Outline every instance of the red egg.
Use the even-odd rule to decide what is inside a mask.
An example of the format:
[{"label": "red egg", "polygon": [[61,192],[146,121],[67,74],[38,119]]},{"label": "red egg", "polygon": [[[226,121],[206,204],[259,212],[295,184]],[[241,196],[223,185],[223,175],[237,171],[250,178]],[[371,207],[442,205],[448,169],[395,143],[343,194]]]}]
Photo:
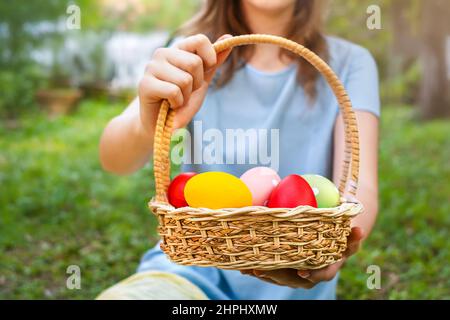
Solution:
[{"label": "red egg", "polygon": [[317,208],[317,202],[313,191],[307,181],[300,176],[294,174],[288,176],[282,180],[272,192],[267,203],[267,207],[274,208],[293,208],[305,205],[315,207]]},{"label": "red egg", "polygon": [[168,199],[170,204],[177,208],[188,206],[188,205],[185,199],[184,193],[184,189],[186,184],[188,180],[198,173],[192,172],[187,172],[180,174],[172,180],[169,186],[168,191]]}]

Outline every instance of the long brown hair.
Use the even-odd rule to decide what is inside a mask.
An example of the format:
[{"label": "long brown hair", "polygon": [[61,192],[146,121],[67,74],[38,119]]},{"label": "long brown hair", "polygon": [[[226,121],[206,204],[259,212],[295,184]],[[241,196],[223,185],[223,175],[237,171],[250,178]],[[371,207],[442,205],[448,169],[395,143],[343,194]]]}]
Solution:
[{"label": "long brown hair", "polygon": [[[207,35],[213,42],[223,34],[240,35],[252,33],[245,20],[244,14],[241,9],[241,0],[206,0],[199,13],[190,20],[176,32],[180,35],[190,35],[201,33]],[[289,23],[285,37],[302,44],[326,60],[328,60],[328,48],[322,31],[323,13],[323,0],[297,0],[291,22]],[[280,53],[296,60],[298,65],[298,80],[310,98],[314,99],[316,95],[316,88],[315,84],[318,76],[316,69],[301,57],[296,56],[283,49]],[[220,86],[224,85],[232,78],[234,71],[243,66],[239,63],[244,57],[244,47],[238,47],[233,50],[228,60],[222,69],[218,84]]]}]

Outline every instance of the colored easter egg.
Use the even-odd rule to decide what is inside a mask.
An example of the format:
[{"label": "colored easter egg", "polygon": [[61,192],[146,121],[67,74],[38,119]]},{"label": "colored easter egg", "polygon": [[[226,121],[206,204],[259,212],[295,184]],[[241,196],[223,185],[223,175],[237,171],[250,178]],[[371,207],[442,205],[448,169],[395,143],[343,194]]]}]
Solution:
[{"label": "colored easter egg", "polygon": [[168,200],[170,204],[177,208],[188,206],[184,196],[184,189],[187,181],[198,173],[192,172],[187,172],[180,174],[172,180],[169,186],[168,191]]},{"label": "colored easter egg", "polygon": [[249,189],[252,195],[252,204],[255,206],[262,206],[266,205],[268,199],[273,189],[277,186],[281,179],[275,170],[267,167],[255,167],[245,172],[240,178],[246,185]]},{"label": "colored easter egg", "polygon": [[340,203],[340,195],[338,190],[332,181],[322,176],[310,174],[312,175],[301,175],[309,184],[313,190],[317,201],[318,208],[330,208],[338,206]]},{"label": "colored easter egg", "polygon": [[317,203],[315,198],[314,193],[308,182],[299,175],[294,174],[286,177],[282,180],[272,192],[270,196],[268,201],[267,206],[271,208],[294,208],[298,206],[308,206],[317,207]]},{"label": "colored easter egg", "polygon": [[236,177],[230,174],[222,172],[208,172],[204,173],[198,174],[188,180],[184,190],[185,198],[189,206],[197,208],[208,208],[212,209],[229,208],[238,208],[252,205],[252,196],[250,191],[243,181]]}]

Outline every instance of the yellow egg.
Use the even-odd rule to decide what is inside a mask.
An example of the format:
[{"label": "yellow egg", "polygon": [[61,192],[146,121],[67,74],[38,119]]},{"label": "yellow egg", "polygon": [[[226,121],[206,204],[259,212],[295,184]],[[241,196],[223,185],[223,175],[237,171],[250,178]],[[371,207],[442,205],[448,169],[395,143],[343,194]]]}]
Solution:
[{"label": "yellow egg", "polygon": [[207,172],[205,173],[197,174],[187,181],[184,191],[185,198],[189,206],[197,208],[208,208],[212,209],[229,208],[238,208],[252,205],[252,196],[250,191],[243,181],[236,177],[230,174],[222,172]]}]

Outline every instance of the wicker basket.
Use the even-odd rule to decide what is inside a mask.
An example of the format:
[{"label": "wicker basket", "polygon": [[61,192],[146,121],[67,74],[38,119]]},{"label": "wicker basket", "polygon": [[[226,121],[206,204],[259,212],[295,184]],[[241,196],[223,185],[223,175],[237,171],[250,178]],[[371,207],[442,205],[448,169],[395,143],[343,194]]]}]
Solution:
[{"label": "wicker basket", "polygon": [[176,209],[168,203],[166,195],[170,179],[170,168],[169,151],[174,113],[166,100],[162,102],[156,126],[154,145],[154,169],[156,188],[156,194],[149,204],[151,211],[157,216],[159,224],[158,230],[162,240],[161,248],[173,262],[180,264],[238,270],[249,269],[271,270],[285,268],[308,269],[318,269],[339,261],[347,245],[347,237],[350,233],[350,219],[363,211],[361,203],[347,201],[342,196],[345,190],[351,195],[355,195],[357,187],[359,164],[359,144],[357,123],[347,93],[336,75],[324,61],[311,51],[299,44],[283,38],[269,35],[245,35],[226,39],[213,44],[217,53],[236,46],[261,43],[274,44],[298,54],[312,64],[324,77],[331,87],[338,101],[345,125],[345,156],[339,190],[342,198],[340,206],[335,208],[319,209],[308,206],[302,206],[295,208],[276,208],[258,207],[230,208],[216,210],[186,207]]}]

